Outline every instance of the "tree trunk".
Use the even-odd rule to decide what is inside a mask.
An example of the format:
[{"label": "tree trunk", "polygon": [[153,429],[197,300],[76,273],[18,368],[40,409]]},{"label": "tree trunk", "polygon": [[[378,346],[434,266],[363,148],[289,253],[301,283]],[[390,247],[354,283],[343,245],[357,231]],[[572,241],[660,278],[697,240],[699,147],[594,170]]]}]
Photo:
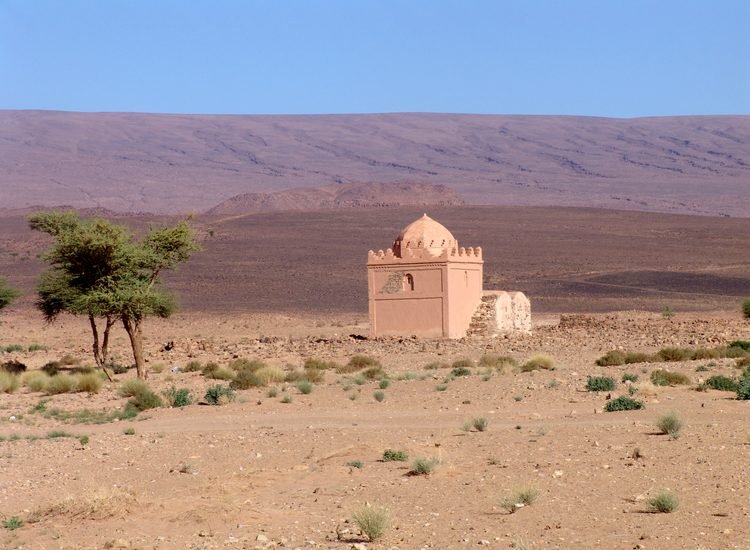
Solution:
[{"label": "tree trunk", "polygon": [[148,376],[143,355],[143,346],[141,326],[141,319],[131,319],[129,316],[123,315],[122,319],[123,325],[129,337],[135,362],[138,378],[145,380],[149,377]]},{"label": "tree trunk", "polygon": [[100,347],[98,329],[94,315],[89,315],[90,326],[91,326],[93,337],[93,343],[92,348],[95,359],[96,365],[104,371],[109,381],[112,382],[113,380],[106,368],[106,363],[108,352],[108,347],[109,333],[113,322],[108,316],[106,320],[106,325],[101,346]]}]

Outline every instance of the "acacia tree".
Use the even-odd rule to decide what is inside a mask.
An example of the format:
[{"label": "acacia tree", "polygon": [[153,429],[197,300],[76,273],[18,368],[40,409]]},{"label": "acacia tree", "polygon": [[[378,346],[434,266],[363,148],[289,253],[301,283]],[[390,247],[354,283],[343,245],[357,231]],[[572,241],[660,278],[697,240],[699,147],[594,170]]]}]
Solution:
[{"label": "acacia tree", "polygon": [[[37,305],[49,322],[62,313],[87,316],[92,331],[93,341],[92,350],[96,363],[106,371],[110,330],[117,321],[121,321],[129,337],[139,379],[147,378],[143,353],[142,322],[148,316],[168,317],[175,309],[174,299],[159,284],[160,273],[166,269],[174,269],[178,264],[187,260],[198,247],[185,220],[173,226],[150,230],[142,240],[135,240],[126,227],[100,219],[82,220],[75,213],[42,212],[30,216],[30,227],[53,236],[56,241],[44,257],[51,267],[43,273],[39,283]],[[102,325],[101,340],[97,321]]]},{"label": "acacia tree", "polygon": [[0,276],[0,310],[1,310],[11,304],[20,294],[18,291],[8,285],[6,279]]}]

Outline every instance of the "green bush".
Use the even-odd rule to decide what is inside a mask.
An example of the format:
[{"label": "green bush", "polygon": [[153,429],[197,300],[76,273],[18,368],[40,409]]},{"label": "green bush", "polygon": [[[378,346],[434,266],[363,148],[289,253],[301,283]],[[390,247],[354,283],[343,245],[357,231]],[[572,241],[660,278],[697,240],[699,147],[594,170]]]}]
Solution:
[{"label": "green bush", "polygon": [[190,405],[192,402],[192,397],[189,389],[185,388],[177,389],[174,385],[162,393],[169,407],[182,407]]},{"label": "green bush", "polygon": [[1,349],[6,353],[19,352],[24,352],[25,350],[23,346],[18,344],[10,344]]},{"label": "green bush", "polygon": [[750,400],[750,374],[746,368],[745,373],[738,379],[737,396],[737,400]]},{"label": "green bush", "polygon": [[537,500],[539,492],[534,486],[526,486],[517,489],[509,495],[505,497],[501,500],[500,505],[512,514],[522,507],[529,506]]},{"label": "green bush", "polygon": [[611,391],[615,389],[616,383],[614,379],[610,377],[604,376],[598,376],[596,377],[588,376],[586,386],[586,390],[590,392]]},{"label": "green bush", "polygon": [[668,434],[674,439],[678,439],[682,426],[682,422],[675,412],[670,412],[658,418],[656,425],[659,430],[664,434]]},{"label": "green bush", "polygon": [[693,358],[693,352],[691,349],[687,348],[668,347],[660,350],[657,355],[662,361],[669,362],[677,362],[689,360]]},{"label": "green bush", "polygon": [[306,380],[300,380],[296,385],[297,388],[301,393],[306,395],[311,393],[313,391],[314,385],[310,382]]},{"label": "green bush", "polygon": [[637,382],[639,378],[637,374],[631,373],[624,373],[621,379],[623,383],[626,382]]},{"label": "green bush", "polygon": [[202,371],[203,367],[202,363],[197,360],[191,360],[183,367],[182,372],[195,372]]},{"label": "green bush", "polygon": [[222,405],[235,400],[236,396],[234,392],[230,387],[218,384],[208,388],[204,396],[206,402],[211,405]]},{"label": "green bush", "polygon": [[51,377],[45,385],[44,390],[47,395],[53,395],[65,393],[72,393],[78,391],[78,386],[79,380],[77,376],[66,374],[58,374],[58,375]]},{"label": "green bush", "polygon": [[255,387],[259,387],[263,386],[263,382],[257,377],[254,371],[248,370],[239,370],[230,384],[231,389],[246,390]]},{"label": "green bush", "polygon": [[[204,370],[204,376],[211,379],[226,381],[230,381],[234,379],[237,375],[237,371],[227,366],[219,366],[208,371]],[[214,365],[214,363],[209,363],[209,365]]]},{"label": "green bush", "polygon": [[626,352],[625,357],[625,364],[635,364],[639,363],[652,362],[654,359],[654,357],[646,353],[640,352]]},{"label": "green bush", "polygon": [[703,360],[716,359],[720,358],[720,351],[716,349],[703,348],[699,348],[694,350],[692,354],[691,359],[696,360]]},{"label": "green bush", "polygon": [[690,384],[690,378],[684,374],[675,372],[671,372],[664,369],[655,369],[650,376],[651,381],[654,385],[661,386],[683,385]]},{"label": "green bush", "polygon": [[379,361],[368,356],[362,355],[356,355],[351,357],[347,364],[339,367],[336,369],[338,373],[350,373],[359,371],[369,367],[380,367],[381,365]]},{"label": "green bush", "polygon": [[741,308],[743,315],[746,319],[750,320],[750,298],[744,299],[741,305]]},{"label": "green bush", "polygon": [[382,391],[383,390],[387,389],[390,385],[390,381],[388,378],[384,378],[380,380],[379,387]]},{"label": "green bush", "polygon": [[607,412],[611,412],[635,410],[643,409],[645,406],[643,402],[626,396],[621,396],[607,402],[604,409]]},{"label": "green bush", "polygon": [[339,369],[340,365],[332,361],[325,361],[313,358],[309,358],[305,360],[303,368],[307,370],[334,370]]},{"label": "green bush", "polygon": [[363,534],[367,536],[369,541],[373,542],[382,537],[388,525],[389,519],[389,515],[387,509],[383,507],[377,508],[365,505],[353,513],[352,518],[353,522],[360,530]]},{"label": "green bush", "polygon": [[386,375],[382,367],[378,366],[373,366],[375,367],[370,367],[365,370],[360,374],[369,380],[378,380],[383,379]]},{"label": "green bush", "polygon": [[480,432],[486,431],[488,427],[488,420],[484,417],[480,417],[472,419],[472,425],[474,429]]},{"label": "green bush", "polygon": [[383,453],[382,459],[384,462],[395,461],[404,462],[408,460],[408,456],[407,452],[390,449],[386,449]]},{"label": "green bush", "polygon": [[254,372],[266,366],[266,364],[259,360],[251,360],[244,358],[239,358],[231,360],[228,364],[228,367],[237,372],[245,371],[249,371]]},{"label": "green bush", "polygon": [[470,376],[471,372],[469,368],[464,367],[460,366],[462,367],[453,367],[450,373],[450,376],[455,377]]},{"label": "green bush", "polygon": [[530,358],[530,359],[520,366],[520,371],[525,373],[537,370],[554,370],[554,361],[551,357],[544,355],[537,355]]},{"label": "green bush", "polygon": [[454,361],[450,366],[454,369],[469,369],[474,366],[473,362],[467,358],[461,358]]},{"label": "green bush", "polygon": [[429,458],[419,457],[415,459],[415,460],[409,473],[413,475],[428,475],[432,473],[435,467],[439,464],[439,460],[436,458]]},{"label": "green bush", "polygon": [[619,366],[625,364],[625,354],[622,352],[617,350],[613,350],[608,352],[603,356],[599,358],[595,361],[596,365],[601,366]]},{"label": "green bush", "polygon": [[726,358],[743,358],[748,356],[748,352],[741,347],[731,346],[724,348],[720,349],[720,353],[721,357]]},{"label": "green bush", "polygon": [[[24,386],[28,387],[31,392],[43,392],[46,386],[51,377],[43,371],[39,370],[35,370],[33,371],[29,371],[23,374],[21,378],[21,382]],[[0,391],[2,391],[2,385],[0,382]]]},{"label": "green bush", "polygon": [[77,375],[78,379],[78,386],[77,391],[93,394],[97,393],[102,389],[103,381],[99,372],[91,372],[89,373]]},{"label": "green bush", "polygon": [[663,490],[658,493],[653,497],[649,498],[647,502],[654,511],[662,513],[670,513],[674,511],[678,508],[679,504],[677,497],[671,492]]},{"label": "green bush", "polygon": [[128,401],[128,405],[139,411],[162,407],[163,403],[160,397],[155,393],[144,383],[145,386],[136,391]]},{"label": "green bush", "polygon": [[263,386],[270,384],[282,382],[285,380],[285,373],[277,367],[266,366],[255,371],[254,374]]},{"label": "green bush", "polygon": [[385,399],[385,392],[381,391],[382,390],[378,390],[374,392],[373,396],[376,401],[381,402]]},{"label": "green bush", "polygon": [[729,347],[733,347],[742,349],[746,351],[750,351],[750,341],[742,340],[736,340],[731,342],[730,341]]},{"label": "green bush", "polygon": [[714,375],[707,379],[705,385],[713,389],[723,391],[737,391],[738,385],[736,381],[728,377],[720,375]]},{"label": "green bush", "polygon": [[140,379],[134,378],[122,382],[118,391],[119,395],[122,397],[130,397],[134,396],[139,393],[149,390],[149,388],[146,382]]},{"label": "green bush", "polygon": [[28,346],[28,351],[31,352],[42,351],[46,351],[47,347],[41,344],[37,343],[33,343]]},{"label": "green bush", "polygon": [[480,366],[488,368],[493,368],[500,371],[508,371],[517,367],[518,363],[512,356],[487,354],[481,357],[479,363]]}]

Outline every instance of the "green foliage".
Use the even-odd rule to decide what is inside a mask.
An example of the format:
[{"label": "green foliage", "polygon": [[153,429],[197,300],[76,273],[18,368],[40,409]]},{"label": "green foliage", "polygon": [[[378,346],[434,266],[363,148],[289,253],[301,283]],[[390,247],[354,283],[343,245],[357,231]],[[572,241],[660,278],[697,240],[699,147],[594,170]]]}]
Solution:
[{"label": "green foliage", "polygon": [[6,353],[21,352],[25,351],[24,347],[22,345],[16,344],[10,344],[1,349],[3,350],[2,351]]},{"label": "green foliage", "polygon": [[597,377],[588,376],[586,386],[586,390],[590,392],[611,391],[615,389],[616,383],[614,379],[610,377],[604,376],[595,376]]},{"label": "green foliage", "polygon": [[66,438],[75,437],[74,435],[68,432],[61,430],[53,430],[47,433],[47,438],[51,439],[60,438]]},{"label": "green foliage", "polygon": [[28,346],[28,352],[46,351],[47,347],[41,344],[37,343],[33,343]]},{"label": "green foliage", "polygon": [[750,341],[742,340],[737,340],[730,342],[730,343],[728,347],[732,347],[739,348],[746,351],[750,351]]},{"label": "green foliage", "polygon": [[473,362],[467,358],[463,358],[456,360],[452,363],[451,367],[454,369],[464,369],[468,370],[474,366]]},{"label": "green foliage", "polygon": [[734,380],[728,377],[720,375],[714,375],[707,379],[705,385],[713,389],[723,391],[736,391],[738,387],[738,383]]},{"label": "green foliage", "polygon": [[364,468],[364,464],[362,461],[358,460],[352,460],[354,461],[347,462],[347,466],[349,466],[355,468],[360,469]]},{"label": "green foliage", "polygon": [[254,372],[266,366],[264,362],[254,359],[252,360],[244,358],[237,358],[232,360],[228,363],[228,367],[238,372],[243,371],[247,371]]},{"label": "green foliage", "polygon": [[439,464],[439,460],[436,458],[429,458],[419,457],[415,459],[415,460],[409,473],[412,475],[428,475],[432,473],[435,467]]},{"label": "green foliage", "polygon": [[9,519],[3,522],[2,524],[4,528],[12,531],[18,529],[22,527],[24,523],[18,516],[14,516]]},{"label": "green foliage", "polygon": [[278,393],[278,389],[274,387],[273,387],[269,389],[266,395],[270,398],[274,398],[277,397]]},{"label": "green foliage", "polygon": [[45,385],[44,392],[48,395],[52,395],[77,392],[79,381],[78,377],[70,374],[59,374],[50,378]]},{"label": "green foliage", "polygon": [[306,395],[311,393],[314,387],[314,385],[310,382],[306,380],[300,380],[296,385],[297,388],[300,392],[301,393]]},{"label": "green foliage", "polygon": [[720,350],[708,348],[698,348],[692,351],[691,360],[701,360],[718,359],[721,355],[719,351]]},{"label": "green foliage", "polygon": [[205,394],[204,398],[207,403],[211,405],[222,405],[235,400],[236,396],[233,390],[229,387],[218,384],[219,385],[214,385],[208,388]]},{"label": "green foliage", "polygon": [[142,240],[136,242],[126,227],[101,219],[81,219],[73,212],[40,212],[28,217],[31,228],[50,235],[55,241],[43,258],[51,267],[42,274],[37,288],[38,294],[37,305],[47,320],[52,320],[62,313],[87,316],[91,321],[95,360],[99,366],[106,362],[107,348],[100,345],[94,318],[105,319],[105,338],[115,320],[121,320],[130,338],[139,377],[145,378],[146,374],[142,353],[142,320],[149,316],[169,317],[175,308],[174,300],[159,284],[160,273],[187,260],[198,247],[192,236],[187,222],[181,222],[172,227],[151,228]]},{"label": "green foliage", "polygon": [[408,460],[408,456],[407,452],[390,449],[386,449],[383,453],[382,460],[385,462],[395,461],[404,462]]},{"label": "green foliage", "polygon": [[480,432],[485,432],[488,427],[488,420],[484,417],[480,417],[472,419],[472,425],[474,429]]},{"label": "green foliage", "polygon": [[737,400],[750,400],[750,369],[746,369],[741,377],[739,378],[737,386]]},{"label": "green foliage", "polygon": [[191,360],[183,367],[182,372],[197,372],[202,371],[203,367],[202,362],[195,360]]},{"label": "green foliage", "polygon": [[693,352],[691,349],[687,348],[668,347],[660,350],[657,355],[662,361],[669,362],[677,362],[691,360],[693,356]]},{"label": "green foliage", "polygon": [[631,373],[623,373],[623,374],[621,379],[623,383],[626,382],[637,382],[639,378],[637,374]]},{"label": "green foliage", "polygon": [[384,378],[380,380],[379,387],[382,391],[383,390],[387,389],[390,385],[390,380],[386,378]]},{"label": "green foliage", "polygon": [[250,370],[241,370],[236,373],[235,379],[231,381],[230,386],[232,389],[245,390],[255,387],[259,387],[263,386],[263,382],[256,375],[254,371]]},{"label": "green foliage", "polygon": [[93,372],[78,374],[78,384],[77,391],[82,392],[87,392],[91,394],[98,393],[101,389],[103,382],[99,373]]},{"label": "green foliage", "polygon": [[664,369],[655,369],[650,376],[651,381],[654,385],[661,386],[683,385],[690,384],[690,379],[684,374],[675,372],[671,372]]},{"label": "green foliage", "polygon": [[645,408],[644,402],[625,396],[621,396],[607,402],[604,409],[607,412],[637,410]]},{"label": "green foliage", "polygon": [[674,411],[658,417],[656,424],[657,428],[664,434],[668,434],[673,439],[678,439],[682,426],[682,421]]},{"label": "green foliage", "polygon": [[470,376],[472,371],[468,368],[463,366],[458,366],[460,367],[453,367],[450,373],[450,376],[455,377]]},{"label": "green foliage", "polygon": [[603,366],[619,366],[625,364],[625,354],[618,350],[613,350],[608,352],[603,356],[599,358],[595,361],[596,365]]},{"label": "green foliage", "polygon": [[387,376],[381,366],[374,366],[366,369],[360,374],[369,380],[378,380],[382,379]]},{"label": "green foliage", "polygon": [[0,276],[0,310],[1,310],[10,305],[14,300],[20,296],[20,293],[16,290],[8,285],[6,279]]},{"label": "green foliage", "polygon": [[360,530],[363,534],[367,536],[369,541],[373,542],[382,537],[389,523],[389,514],[386,508],[382,507],[372,507],[368,505],[364,505],[353,513],[352,518],[353,522]]},{"label": "green foliage", "polygon": [[741,304],[741,310],[744,317],[746,319],[750,320],[750,298],[746,298],[748,299],[743,300]]},{"label": "green foliage", "polygon": [[182,407],[190,405],[192,402],[192,397],[189,389],[183,388],[178,389],[174,386],[173,386],[162,392],[167,405],[170,407]]},{"label": "green foliage", "polygon": [[287,394],[288,395],[284,395],[284,396],[281,400],[282,403],[287,404],[291,403],[293,400],[292,396]]},{"label": "green foliage", "polygon": [[520,366],[520,371],[525,373],[537,370],[554,370],[554,361],[551,357],[544,355],[537,355],[532,357]]},{"label": "green foliage", "polygon": [[378,390],[374,392],[373,397],[376,401],[381,402],[385,399],[385,392],[381,391],[382,390]]},{"label": "green foliage", "polygon": [[446,391],[448,387],[448,385],[444,383],[443,384],[439,384],[435,387],[436,391],[441,392]]},{"label": "green foliage", "polygon": [[666,490],[662,490],[654,496],[648,499],[647,502],[653,511],[661,513],[670,513],[676,510],[679,506],[678,498],[672,493]]},{"label": "green foliage", "polygon": [[332,361],[327,361],[321,360],[314,358],[307,358],[304,363],[303,368],[313,370],[334,370],[339,369],[340,365]]},{"label": "green foliage", "polygon": [[121,397],[131,397],[143,392],[150,390],[146,382],[142,380],[138,379],[130,379],[122,382],[119,387],[118,392]]},{"label": "green foliage", "polygon": [[426,370],[435,370],[451,368],[449,364],[445,362],[432,362],[424,366],[425,371]]},{"label": "green foliage", "polygon": [[83,446],[87,445],[89,443],[90,439],[88,435],[82,435],[84,436],[79,436],[78,441],[79,439],[79,443]]},{"label": "green foliage", "polygon": [[135,428],[132,427],[128,427],[123,430],[123,434],[126,435],[135,435],[136,431]]},{"label": "green foliage", "polygon": [[[266,366],[255,371],[255,375],[262,385],[266,385],[285,381],[285,373],[277,367]],[[316,371],[315,372],[323,375],[322,371]]]},{"label": "green foliage", "polygon": [[209,371],[204,371],[204,376],[211,379],[226,381],[230,381],[234,379],[237,375],[236,371],[228,367],[224,366],[218,366],[218,367]]},{"label": "green foliage", "polygon": [[515,490],[510,494],[506,496],[501,500],[500,505],[512,514],[524,507],[529,506],[535,502],[539,495],[539,490],[532,486],[525,486]]},{"label": "green foliage", "polygon": [[128,406],[138,411],[142,411],[155,408],[163,407],[163,402],[161,398],[147,386],[137,391],[136,391],[128,401]]},{"label": "green foliage", "polygon": [[341,366],[336,369],[338,373],[350,373],[359,371],[369,367],[380,367],[381,365],[379,361],[368,356],[362,355],[353,355],[346,365]]},{"label": "green foliage", "polygon": [[654,358],[652,356],[646,353],[638,352],[625,352],[625,364],[634,364],[647,362],[651,362]]},{"label": "green foliage", "polygon": [[661,314],[663,318],[667,319],[671,319],[675,314],[671,307],[667,305],[665,305],[662,310]]},{"label": "green foliage", "polygon": [[14,374],[1,370],[0,371],[0,393],[13,393],[19,388],[21,379],[19,375]]}]

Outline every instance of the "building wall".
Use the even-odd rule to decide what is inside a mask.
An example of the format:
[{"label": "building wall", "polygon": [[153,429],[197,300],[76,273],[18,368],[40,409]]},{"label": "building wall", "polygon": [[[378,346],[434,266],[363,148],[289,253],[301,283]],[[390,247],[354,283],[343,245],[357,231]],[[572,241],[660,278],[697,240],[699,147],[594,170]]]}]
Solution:
[{"label": "building wall", "polygon": [[482,295],[482,284],[483,272],[481,263],[449,262],[447,266],[447,276],[448,282],[447,289],[448,329],[445,335],[451,338],[459,338],[465,336],[475,312],[480,303]]}]

